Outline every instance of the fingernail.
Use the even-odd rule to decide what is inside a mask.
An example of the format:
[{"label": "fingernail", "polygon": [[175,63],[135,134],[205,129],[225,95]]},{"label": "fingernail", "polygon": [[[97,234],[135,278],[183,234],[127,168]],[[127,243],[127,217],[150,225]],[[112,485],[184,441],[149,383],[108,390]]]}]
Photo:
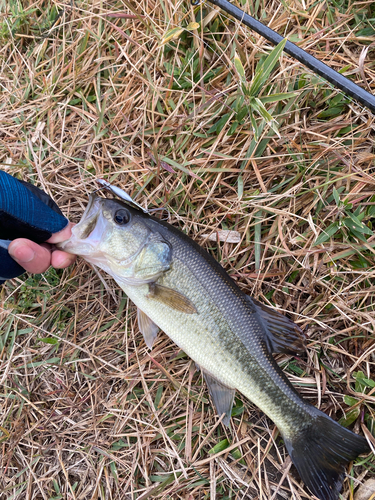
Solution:
[{"label": "fingernail", "polygon": [[19,263],[28,263],[28,262],[32,261],[35,256],[35,252],[29,247],[25,245],[14,243],[11,249],[10,255]]},{"label": "fingernail", "polygon": [[67,258],[64,260],[60,263],[59,262],[59,267],[62,268],[68,267],[71,263],[71,260],[68,258]]}]

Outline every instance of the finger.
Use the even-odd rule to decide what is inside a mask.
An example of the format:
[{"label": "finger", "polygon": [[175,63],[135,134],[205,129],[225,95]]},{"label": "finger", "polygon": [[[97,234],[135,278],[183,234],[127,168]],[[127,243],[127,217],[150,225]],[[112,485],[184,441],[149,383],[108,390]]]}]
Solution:
[{"label": "finger", "polygon": [[49,268],[51,261],[51,253],[48,249],[37,244],[29,240],[22,238],[12,241],[9,246],[8,251],[12,258],[26,270],[32,273],[43,273]]},{"label": "finger", "polygon": [[69,254],[60,250],[54,250],[52,253],[51,261],[51,265],[55,268],[59,268],[60,269],[65,268],[71,265],[75,261],[76,257],[75,255]]},{"label": "finger", "polygon": [[67,226],[61,231],[57,233],[54,233],[46,242],[54,244],[62,242],[70,238],[71,234],[72,234],[71,230],[74,225],[72,222],[69,222]]}]

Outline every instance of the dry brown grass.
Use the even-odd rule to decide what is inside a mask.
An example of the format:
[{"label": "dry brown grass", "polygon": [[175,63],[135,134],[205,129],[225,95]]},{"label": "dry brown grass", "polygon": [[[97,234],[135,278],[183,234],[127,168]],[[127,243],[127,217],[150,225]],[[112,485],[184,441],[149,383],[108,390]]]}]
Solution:
[{"label": "dry brown grass", "polygon": [[[51,194],[71,221],[78,221],[98,177],[124,188],[144,206],[168,208],[170,221],[208,248],[245,292],[288,311],[308,334],[308,351],[304,359],[282,356],[278,359],[302,395],[337,420],[354,413],[356,431],[374,430],[375,388],[358,381],[359,371],[370,381],[374,375],[374,236],[359,241],[345,227],[343,206],[337,206],[332,196],[334,187],[364,215],[363,221],[371,227],[374,204],[374,116],[354,102],[340,100],[340,94],[285,55],[272,75],[263,94],[300,89],[298,97],[268,107],[280,126],[280,138],[265,127],[261,149],[249,151],[253,135],[248,113],[231,136],[228,132],[233,119],[219,131],[208,132],[214,122],[229,111],[240,91],[232,60],[237,49],[249,80],[260,58],[271,49],[266,41],[207,5],[203,9],[210,32],[199,29],[161,47],[160,42],[169,29],[200,19],[200,10],[182,2],[75,0],[71,5],[51,0],[0,1],[0,99],[1,169],[35,183]],[[149,353],[136,324],[134,308],[114,282],[79,260],[72,268],[35,277],[24,276],[7,283],[1,292],[0,377],[3,388],[0,397],[0,499],[243,499],[310,499],[294,470],[273,423],[238,393],[230,431],[220,424],[192,362],[163,333]],[[367,20],[375,17],[372,1],[353,4],[290,1],[284,4],[271,0],[249,9],[280,33],[302,38],[301,45],[328,64],[361,81],[361,71],[375,93],[374,49],[370,48],[364,63],[358,68],[361,51],[374,39]],[[370,456],[351,467],[341,497],[350,500],[359,484],[375,473],[375,460]],[[213,243],[201,237],[221,229],[233,229],[242,235],[239,244]],[[334,237],[314,247],[315,237],[336,220],[344,224]],[[113,12],[132,14],[135,18],[110,17]],[[171,74],[184,70],[186,78]],[[197,64],[192,84],[191,66]]]}]

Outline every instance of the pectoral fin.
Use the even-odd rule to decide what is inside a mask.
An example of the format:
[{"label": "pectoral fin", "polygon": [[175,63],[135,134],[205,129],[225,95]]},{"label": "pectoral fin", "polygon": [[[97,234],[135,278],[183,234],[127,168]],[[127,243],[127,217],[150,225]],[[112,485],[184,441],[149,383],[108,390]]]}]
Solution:
[{"label": "pectoral fin", "polygon": [[156,300],[176,310],[189,314],[193,314],[197,312],[196,308],[189,298],[177,291],[171,288],[160,285],[156,283],[151,283],[149,286],[149,292],[147,297],[153,300]]},{"label": "pectoral fin", "polygon": [[224,425],[229,426],[235,393],[235,389],[230,388],[222,383],[214,377],[206,372],[202,370],[203,374],[211,396],[213,402],[220,417],[225,412],[225,416],[222,422]]},{"label": "pectoral fin", "polygon": [[137,316],[139,329],[143,335],[146,345],[151,349],[156,338],[159,328],[141,309],[137,308]]},{"label": "pectoral fin", "polygon": [[263,304],[248,296],[248,300],[252,303],[264,326],[264,338],[269,348],[270,352],[275,353],[281,353],[281,352],[290,354],[303,353],[305,350],[305,339],[302,330],[291,320],[277,311]]}]

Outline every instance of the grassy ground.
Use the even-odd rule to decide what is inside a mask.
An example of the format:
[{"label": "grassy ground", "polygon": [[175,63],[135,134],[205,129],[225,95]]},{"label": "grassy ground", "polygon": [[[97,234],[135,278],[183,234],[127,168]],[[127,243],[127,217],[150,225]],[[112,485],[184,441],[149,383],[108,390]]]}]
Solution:
[{"label": "grassy ground", "polygon": [[[208,5],[193,7],[187,2],[110,0],[106,1],[0,0],[0,168],[47,190],[71,220],[78,221],[98,177],[123,187],[144,206],[168,208],[170,221],[208,249],[246,293],[288,312],[308,336],[308,351],[302,358],[283,355],[277,359],[302,396],[342,423],[370,436],[375,434],[375,350],[374,271],[375,237],[374,116],[284,54],[259,85],[252,79],[257,68],[264,68],[272,48],[268,42]],[[310,498],[291,464],[275,425],[238,393],[230,430],[218,423],[204,383],[191,362],[162,332],[150,354],[137,327],[135,309],[115,283],[80,260],[71,269],[13,279],[1,289],[0,330],[0,499],[261,499]],[[375,92],[375,8],[373,2],[289,0],[285,2],[256,0],[243,8],[334,68]],[[360,458],[349,467],[341,498],[353,499],[360,485],[375,473],[374,456]],[[220,230],[236,230],[237,243],[206,239]]]}]

